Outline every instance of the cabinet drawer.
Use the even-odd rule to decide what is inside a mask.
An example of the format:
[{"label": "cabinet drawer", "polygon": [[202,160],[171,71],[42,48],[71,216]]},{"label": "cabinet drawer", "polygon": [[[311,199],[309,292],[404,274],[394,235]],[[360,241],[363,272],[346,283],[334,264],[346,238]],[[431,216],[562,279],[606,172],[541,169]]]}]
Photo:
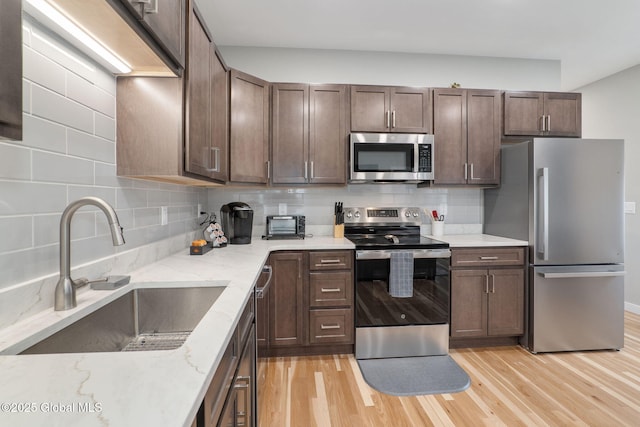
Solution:
[{"label": "cabinet drawer", "polygon": [[314,272],[310,273],[310,307],[341,306],[350,306],[352,303],[352,275],[350,271],[331,271],[327,272]]},{"label": "cabinet drawer", "polygon": [[237,367],[239,355],[239,345],[237,331],[233,335],[224,353],[204,398],[204,407],[205,425],[216,425],[222,411],[226,396],[231,388],[236,367]]},{"label": "cabinet drawer", "polygon": [[324,270],[342,270],[351,269],[352,267],[353,251],[316,251],[309,253],[309,269],[313,271]]},{"label": "cabinet drawer", "polygon": [[348,344],[353,343],[353,332],[354,328],[353,313],[352,309],[318,309],[314,310],[310,310],[309,334],[310,344],[333,343],[344,343]]},{"label": "cabinet drawer", "polygon": [[240,342],[244,342],[247,332],[248,334],[249,329],[253,323],[255,316],[255,293],[252,293],[249,300],[246,304],[243,313],[240,318],[237,329],[238,331],[238,338]]},{"label": "cabinet drawer", "polygon": [[495,266],[500,265],[508,266],[524,265],[524,258],[525,250],[521,247],[511,247],[507,248],[485,248],[463,249],[452,249],[451,267],[457,267]]}]

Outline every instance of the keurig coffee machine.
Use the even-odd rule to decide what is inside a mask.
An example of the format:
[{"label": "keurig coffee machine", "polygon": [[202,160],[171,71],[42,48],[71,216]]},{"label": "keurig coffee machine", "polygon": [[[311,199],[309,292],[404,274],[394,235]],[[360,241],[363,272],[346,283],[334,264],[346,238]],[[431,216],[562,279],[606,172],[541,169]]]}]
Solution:
[{"label": "keurig coffee machine", "polygon": [[222,206],[220,210],[221,216],[221,221],[222,229],[228,239],[230,244],[251,244],[253,216],[253,211],[248,204],[241,202],[233,202]]}]

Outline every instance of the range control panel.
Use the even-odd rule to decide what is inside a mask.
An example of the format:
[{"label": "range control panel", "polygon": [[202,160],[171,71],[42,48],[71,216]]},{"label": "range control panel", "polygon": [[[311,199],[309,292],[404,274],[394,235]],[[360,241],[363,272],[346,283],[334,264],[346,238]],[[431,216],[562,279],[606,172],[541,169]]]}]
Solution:
[{"label": "range control panel", "polygon": [[421,214],[421,209],[416,207],[395,208],[395,207],[348,207],[344,209],[345,215],[345,223],[350,224],[402,224],[419,225],[422,223]]}]

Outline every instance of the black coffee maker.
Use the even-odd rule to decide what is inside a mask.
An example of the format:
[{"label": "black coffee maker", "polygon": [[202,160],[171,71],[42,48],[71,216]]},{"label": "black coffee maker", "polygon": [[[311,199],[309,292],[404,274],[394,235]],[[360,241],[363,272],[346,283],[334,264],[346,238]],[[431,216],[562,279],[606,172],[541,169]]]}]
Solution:
[{"label": "black coffee maker", "polygon": [[241,202],[233,202],[222,206],[220,210],[221,218],[221,223],[222,229],[230,244],[251,244],[253,216],[253,211],[248,204]]}]

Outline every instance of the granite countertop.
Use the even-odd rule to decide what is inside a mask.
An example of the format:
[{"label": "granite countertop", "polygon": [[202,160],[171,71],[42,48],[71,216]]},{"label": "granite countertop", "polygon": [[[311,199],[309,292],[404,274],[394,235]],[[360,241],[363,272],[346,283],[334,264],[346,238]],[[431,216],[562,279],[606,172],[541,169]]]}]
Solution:
[{"label": "granite countertop", "polygon": [[53,308],[0,331],[0,351],[9,354],[19,352],[48,335],[136,287],[188,286],[205,282],[214,286],[228,282],[226,288],[182,346],[174,350],[121,353],[100,353],[0,356],[0,425],[23,426],[45,425],[52,426],[122,426],[143,425],[190,426],[213,376],[263,265],[271,251],[286,250],[322,250],[353,249],[354,245],[346,239],[329,237],[315,237],[303,240],[255,240],[249,245],[231,245],[213,250],[202,256],[189,256],[189,248],[131,273],[131,284],[113,291],[78,290],[78,308],[54,313]]}]

